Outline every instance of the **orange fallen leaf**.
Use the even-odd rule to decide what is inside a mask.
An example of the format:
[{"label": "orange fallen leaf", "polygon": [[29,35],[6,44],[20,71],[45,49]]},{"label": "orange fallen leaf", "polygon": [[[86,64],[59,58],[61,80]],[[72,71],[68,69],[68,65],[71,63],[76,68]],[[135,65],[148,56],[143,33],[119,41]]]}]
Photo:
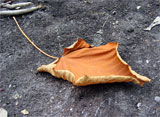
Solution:
[{"label": "orange fallen leaf", "polygon": [[92,84],[106,83],[123,82],[133,82],[142,86],[145,82],[149,82],[152,81],[148,78],[144,76],[138,74],[134,71],[131,68],[125,61],[123,61],[119,54],[117,50],[118,46],[118,43],[116,43],[112,42],[98,47],[94,47],[90,45],[82,39],[79,39],[79,40],[69,47],[64,49],[64,52],[62,56],[55,61],[48,65],[42,65],[42,66],[38,68],[38,72],[47,72],[56,77],[61,78],[62,78],[71,82],[75,85],[78,86],[84,86]]},{"label": "orange fallen leaf", "polygon": [[118,43],[114,43],[114,42],[103,45],[98,47],[94,47],[90,45],[82,39],[80,39],[72,45],[69,47],[64,49],[64,53],[63,53],[62,57],[58,58],[59,57],[52,56],[46,53],[33,43],[30,39],[23,31],[19,25],[15,17],[13,17],[13,18],[21,32],[32,45],[42,53],[47,56],[51,58],[56,59],[55,61],[48,65],[42,65],[42,66],[38,68],[38,72],[47,72],[58,78],[62,78],[71,82],[75,85],[78,86],[84,86],[94,84],[104,83],[125,82],[131,82],[142,85],[146,82],[152,81],[148,78],[139,74],[132,70],[130,66],[124,61],[121,58],[117,50],[118,46]]}]

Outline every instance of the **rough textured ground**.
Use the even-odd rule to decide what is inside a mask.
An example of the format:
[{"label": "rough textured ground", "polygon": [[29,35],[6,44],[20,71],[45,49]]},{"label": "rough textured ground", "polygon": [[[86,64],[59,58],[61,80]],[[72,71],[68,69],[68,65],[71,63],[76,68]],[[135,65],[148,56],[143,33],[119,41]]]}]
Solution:
[{"label": "rough textured ground", "polygon": [[[151,83],[146,84],[142,87],[131,83],[124,83],[104,84],[81,87],[77,87],[66,81],[54,77],[46,73],[37,73],[36,69],[43,64],[48,64],[54,60],[45,56],[38,51],[31,45],[28,42],[19,31],[12,18],[13,17],[0,17],[0,107],[5,108],[8,112],[10,117],[54,117],[67,117],[71,116],[76,117],[144,117],[160,117],[160,100],[158,100],[160,95],[160,43],[160,26],[156,26],[150,31],[143,31],[156,17],[160,15],[160,0],[85,0],[67,0],[34,0],[34,3],[42,2],[44,8],[29,14],[21,16],[17,16],[17,19],[26,34],[42,49],[49,54],[60,57],[63,51],[63,48],[70,45],[80,37],[85,39],[89,43],[97,46],[109,42],[114,41],[120,43],[119,52],[121,56],[135,71],[152,79]],[[29,110],[29,115],[24,115],[20,112],[24,109]],[[141,8],[137,10],[137,6],[141,6]]]}]

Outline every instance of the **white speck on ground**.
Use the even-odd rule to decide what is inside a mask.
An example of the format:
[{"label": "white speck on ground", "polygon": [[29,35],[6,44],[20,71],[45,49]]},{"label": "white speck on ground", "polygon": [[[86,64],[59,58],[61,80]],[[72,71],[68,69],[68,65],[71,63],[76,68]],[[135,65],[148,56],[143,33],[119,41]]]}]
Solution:
[{"label": "white speck on ground", "polygon": [[137,6],[137,10],[139,10],[141,7],[142,6]]},{"label": "white speck on ground", "polygon": [[155,96],[155,101],[160,103],[160,97],[159,96]]},{"label": "white speck on ground", "polygon": [[141,103],[137,103],[137,107],[140,111],[142,104]]},{"label": "white speck on ground", "polygon": [[52,103],[54,99],[54,96],[51,96],[50,101]]},{"label": "white speck on ground", "polygon": [[25,109],[21,111],[22,114],[27,115],[30,113]]},{"label": "white speck on ground", "polygon": [[17,92],[12,96],[14,99],[18,99],[20,97],[18,93]]},{"label": "white speck on ground", "polygon": [[13,86],[10,84],[9,87],[10,88]]},{"label": "white speck on ground", "polygon": [[19,103],[17,100],[15,103],[16,107]]},{"label": "white speck on ground", "polygon": [[149,60],[146,60],[146,63],[149,63]]},{"label": "white speck on ground", "polygon": [[99,34],[103,34],[103,30],[101,28],[100,30],[95,33]]},{"label": "white speck on ground", "polygon": [[73,108],[70,108],[71,113],[73,110]]}]

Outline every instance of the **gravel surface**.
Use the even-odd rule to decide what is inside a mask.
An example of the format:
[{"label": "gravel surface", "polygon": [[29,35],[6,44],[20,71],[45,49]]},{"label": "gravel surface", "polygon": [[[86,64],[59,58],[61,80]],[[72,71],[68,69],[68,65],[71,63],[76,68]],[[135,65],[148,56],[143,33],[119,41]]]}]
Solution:
[{"label": "gravel surface", "polygon": [[[135,71],[152,79],[151,83],[147,83],[142,87],[132,83],[123,83],[103,84],[81,87],[77,87],[68,82],[61,79],[58,79],[46,73],[37,73],[36,69],[43,64],[48,64],[54,60],[45,56],[35,49],[23,36],[18,29],[12,17],[0,16],[0,106],[8,111],[9,117],[70,117],[123,117],[160,117],[160,104],[159,100],[160,94],[160,41],[160,26],[156,26],[150,31],[144,31],[145,28],[149,26],[156,17],[160,15],[160,0],[77,0],[28,0],[37,4],[42,3],[43,8],[35,12],[19,16],[16,17],[24,32],[31,38],[33,42],[46,52],[52,55],[60,57],[63,52],[64,47],[67,47],[77,40],[77,38],[82,38],[89,43],[97,46],[105,44],[112,41],[121,43],[120,44],[118,49],[121,56]],[[14,3],[27,0],[13,0]],[[26,115],[23,114],[24,110],[30,113]]]}]

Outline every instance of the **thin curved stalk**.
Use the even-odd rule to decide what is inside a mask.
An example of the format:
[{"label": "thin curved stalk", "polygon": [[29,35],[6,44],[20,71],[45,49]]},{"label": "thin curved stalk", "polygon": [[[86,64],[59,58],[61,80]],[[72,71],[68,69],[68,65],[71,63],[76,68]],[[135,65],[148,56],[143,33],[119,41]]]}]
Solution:
[{"label": "thin curved stalk", "polygon": [[16,23],[18,27],[21,32],[30,43],[37,49],[42,53],[47,56],[53,59],[58,59],[58,57],[52,56],[48,54],[42,50],[32,42],[32,41],[23,31],[19,25],[18,22],[14,16],[13,18]]}]

